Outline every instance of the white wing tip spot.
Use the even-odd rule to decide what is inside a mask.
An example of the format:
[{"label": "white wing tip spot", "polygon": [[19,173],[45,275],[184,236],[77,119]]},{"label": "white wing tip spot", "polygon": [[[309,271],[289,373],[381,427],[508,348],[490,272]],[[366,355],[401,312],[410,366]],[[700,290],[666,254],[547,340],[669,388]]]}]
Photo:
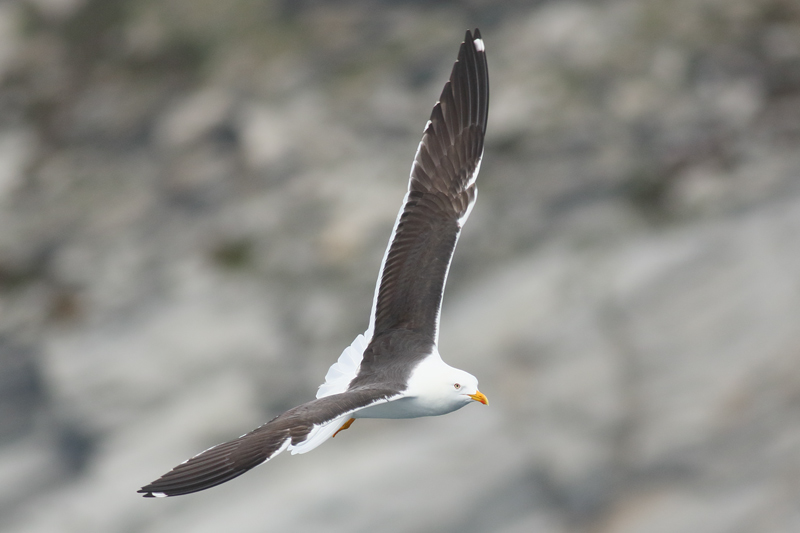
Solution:
[{"label": "white wing tip spot", "polygon": [[485,47],[484,43],[482,39],[478,38],[479,39],[474,39],[473,43],[475,48],[477,52],[485,52]]},{"label": "white wing tip spot", "polygon": [[152,492],[151,495],[157,498],[162,498],[167,497],[167,494],[162,492]]}]

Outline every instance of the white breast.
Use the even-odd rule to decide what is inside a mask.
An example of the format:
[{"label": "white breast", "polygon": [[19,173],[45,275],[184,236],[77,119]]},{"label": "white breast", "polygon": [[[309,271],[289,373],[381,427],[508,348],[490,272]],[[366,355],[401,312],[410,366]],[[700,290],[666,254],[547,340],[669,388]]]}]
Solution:
[{"label": "white breast", "polygon": [[403,397],[396,400],[362,409],[352,415],[356,418],[413,418],[427,416],[436,416],[448,413],[458,409],[467,403],[464,399],[453,393],[451,387],[464,372],[447,365],[441,358],[435,346],[434,351],[416,366],[409,377],[407,389],[403,393]]}]

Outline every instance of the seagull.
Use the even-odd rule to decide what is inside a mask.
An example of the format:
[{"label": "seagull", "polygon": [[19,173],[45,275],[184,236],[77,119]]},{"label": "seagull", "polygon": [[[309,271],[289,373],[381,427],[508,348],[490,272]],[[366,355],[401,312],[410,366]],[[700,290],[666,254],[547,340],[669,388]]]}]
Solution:
[{"label": "seagull", "polygon": [[478,381],[473,375],[445,364],[437,349],[442,296],[455,246],[477,197],[476,179],[481,165],[488,112],[489,86],[484,42],[478,29],[473,32],[467,31],[450,75],[426,125],[412,165],[408,187],[380,267],[368,329],[348,346],[329,370],[314,399],[293,408],[241,437],[215,446],[191,458],[137,491],[147,497],[165,497],[192,493],[222,484],[269,460],[288,448],[294,454],[309,452],[360,418],[411,418],[447,414],[475,401],[488,406],[487,397],[478,390]]}]

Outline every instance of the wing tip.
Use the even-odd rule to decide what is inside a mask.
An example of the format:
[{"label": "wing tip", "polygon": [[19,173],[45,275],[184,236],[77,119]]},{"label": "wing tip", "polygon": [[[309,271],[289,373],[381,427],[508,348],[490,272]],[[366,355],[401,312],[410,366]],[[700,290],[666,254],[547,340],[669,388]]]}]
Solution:
[{"label": "wing tip", "polygon": [[474,31],[466,30],[465,36],[464,40],[462,44],[472,43],[474,47],[476,52],[485,52],[485,44],[482,38],[481,31],[477,28],[475,28]]},{"label": "wing tip", "polygon": [[476,52],[481,53],[485,53],[485,44],[483,40],[479,29],[475,28],[473,34],[467,29],[464,43],[472,42]]},{"label": "wing tip", "polygon": [[144,487],[136,492],[141,495],[145,498],[164,498],[170,496],[170,495],[163,492],[157,491],[152,491],[147,489]]}]

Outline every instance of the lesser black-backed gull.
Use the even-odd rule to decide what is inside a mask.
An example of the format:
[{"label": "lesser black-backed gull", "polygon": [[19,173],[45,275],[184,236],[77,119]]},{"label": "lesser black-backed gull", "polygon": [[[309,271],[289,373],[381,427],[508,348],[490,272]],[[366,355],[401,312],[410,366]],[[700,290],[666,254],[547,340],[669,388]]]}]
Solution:
[{"label": "lesser black-backed gull", "polygon": [[186,494],[210,488],[234,478],[289,449],[293,454],[309,452],[359,418],[409,418],[447,414],[473,402],[488,403],[473,375],[445,364],[438,351],[438,328],[443,291],[457,240],[477,197],[476,180],[482,159],[488,111],[489,85],[484,43],[477,28],[473,34],[467,31],[452,72],[427,123],[412,166],[408,188],[381,265],[368,330],[354,340],[331,367],[317,393],[317,398],[291,409],[245,435],[202,452],[138,491],[146,497],[162,497]]}]

